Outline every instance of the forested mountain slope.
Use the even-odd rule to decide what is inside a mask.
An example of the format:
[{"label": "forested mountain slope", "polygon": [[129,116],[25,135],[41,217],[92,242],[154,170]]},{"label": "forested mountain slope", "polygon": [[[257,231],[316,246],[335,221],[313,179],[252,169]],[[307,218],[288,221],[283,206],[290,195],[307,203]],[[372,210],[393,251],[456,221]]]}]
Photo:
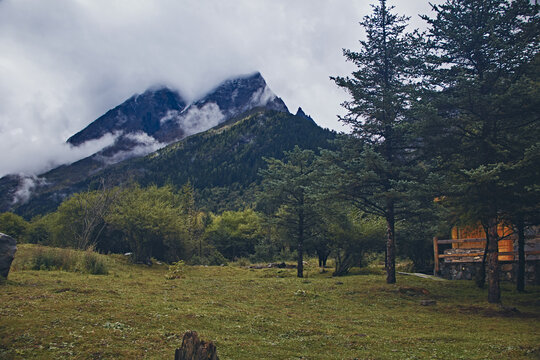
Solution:
[{"label": "forested mountain slope", "polygon": [[[61,182],[33,197],[26,203],[16,208],[16,212],[24,216],[29,217],[54,210],[63,199],[72,193],[97,188],[103,178],[107,186],[123,185],[134,182],[144,185],[154,184],[161,185],[168,183],[180,187],[189,181],[196,190],[200,204],[207,210],[215,211],[241,208],[249,205],[252,201],[259,182],[258,170],[265,165],[264,157],[282,157],[284,151],[290,150],[296,145],[306,149],[315,149],[331,146],[328,140],[335,138],[335,133],[321,128],[300,110],[295,115],[281,111],[258,108],[247,112],[203,133],[196,134],[168,146],[144,157],[127,160],[98,171],[87,178]],[[64,172],[76,171],[77,163],[65,167]]]}]

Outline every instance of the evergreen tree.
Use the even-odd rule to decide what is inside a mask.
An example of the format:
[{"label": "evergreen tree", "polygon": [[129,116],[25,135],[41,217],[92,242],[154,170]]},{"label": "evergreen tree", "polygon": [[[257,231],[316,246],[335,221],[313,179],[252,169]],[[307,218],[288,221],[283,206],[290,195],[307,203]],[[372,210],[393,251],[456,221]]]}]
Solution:
[{"label": "evergreen tree", "polygon": [[539,115],[537,110],[540,106],[540,57],[538,53],[532,62],[526,66],[526,70],[520,80],[513,84],[512,88],[506,95],[507,103],[513,104],[507,107],[511,112],[508,117],[517,117],[519,122],[528,119],[533,126],[524,126],[511,143],[512,162],[505,164],[505,181],[507,185],[506,189],[510,198],[504,210],[506,221],[513,225],[514,231],[517,236],[518,260],[518,266],[516,286],[518,291],[525,291],[525,233],[526,227],[540,224],[540,187],[538,179],[540,179],[540,128],[538,124]]},{"label": "evergreen tree", "polygon": [[386,221],[387,233],[386,258],[387,283],[395,283],[395,220],[403,217],[408,208],[406,200],[407,190],[413,179],[415,145],[412,136],[412,120],[406,115],[414,96],[414,84],[418,77],[420,64],[420,42],[417,35],[405,32],[408,18],[391,13],[392,7],[387,7],[385,0],[380,0],[378,5],[373,7],[373,13],[365,17],[361,23],[366,33],[366,40],[360,41],[361,47],[360,51],[344,50],[344,56],[358,67],[351,77],[332,77],[337,85],[344,88],[353,98],[343,104],[349,113],[339,119],[352,127],[355,144],[348,145],[354,150],[345,150],[350,156],[339,163],[344,166],[337,170],[345,177],[333,176],[337,180],[342,181],[344,191],[362,211],[383,217]]},{"label": "evergreen tree", "polygon": [[263,178],[263,191],[262,196],[268,201],[275,204],[278,209],[275,214],[296,241],[297,247],[297,277],[303,277],[303,265],[304,243],[317,220],[316,203],[316,191],[313,186],[315,178],[315,153],[310,150],[302,150],[296,145],[293,150],[285,153],[284,161],[273,158],[266,159],[269,168],[259,171]]},{"label": "evergreen tree", "polygon": [[538,115],[515,116],[527,108],[525,103],[511,94],[525,90],[519,83],[525,72],[526,66],[538,52],[538,16],[526,0],[448,0],[442,5],[432,5],[435,18],[423,17],[428,23],[432,50],[427,75],[437,93],[425,108],[428,125],[424,134],[425,143],[431,146],[430,153],[439,155],[441,173],[446,181],[447,190],[439,195],[456,211],[482,223],[486,232],[488,270],[489,302],[500,302],[498,258],[498,227],[503,221],[513,199],[509,193],[508,166],[524,156],[524,150],[537,141],[533,135],[538,129]]}]

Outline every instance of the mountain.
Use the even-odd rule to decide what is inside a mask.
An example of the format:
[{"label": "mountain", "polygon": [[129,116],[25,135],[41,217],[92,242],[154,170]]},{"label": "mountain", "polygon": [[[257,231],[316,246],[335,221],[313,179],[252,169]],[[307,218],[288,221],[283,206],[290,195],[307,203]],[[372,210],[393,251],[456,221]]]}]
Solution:
[{"label": "mountain", "polygon": [[[142,185],[155,184],[159,185],[172,184],[178,188],[189,181],[197,191],[199,203],[207,210],[216,211],[241,208],[251,204],[260,182],[257,171],[265,165],[264,157],[282,158],[284,150],[291,150],[296,144],[303,148],[317,150],[321,147],[326,148],[331,147],[329,141],[335,137],[335,133],[321,128],[312,120],[303,114],[292,114],[260,107],[247,112],[207,131],[190,136],[146,156],[138,158],[134,158],[112,165],[78,181],[67,179],[54,183],[51,173],[44,176],[50,182],[48,186],[37,187],[33,196],[26,203],[18,205],[16,212],[28,218],[38,214],[53,211],[63,199],[73,193],[96,188],[104,178],[109,186],[124,185],[134,181]],[[52,171],[61,171],[66,175],[70,173],[69,168],[76,164]]]},{"label": "mountain", "polygon": [[74,146],[78,146],[89,140],[98,139],[110,133],[119,133],[126,134],[143,132],[150,136],[154,136],[161,127],[160,120],[165,117],[171,112],[179,112],[185,109],[187,105],[184,99],[176,92],[167,88],[160,88],[156,89],[150,89],[141,94],[137,94],[131,97],[120,105],[108,111],[85,128],[68,139],[67,142]]},{"label": "mountain", "polygon": [[316,125],[300,108],[296,115],[291,114],[281,99],[271,92],[260,74],[256,73],[250,76],[225,81],[202,98],[188,105],[177,92],[166,88],[156,88],[134,96],[102,116],[67,141],[75,147],[87,141],[97,139],[107,134],[116,134],[115,143],[93,155],[68,165],[63,165],[38,176],[26,176],[10,175],[0,179],[0,211],[14,211],[28,218],[55,210],[58,205],[71,194],[96,188],[104,178],[108,186],[123,185],[130,182],[137,182],[142,185],[171,183],[179,188],[189,180],[197,191],[200,202],[207,210],[217,211],[242,207],[251,202],[260,181],[257,172],[265,164],[263,157],[282,157],[285,150],[291,150],[296,144],[303,148],[316,150],[320,147],[329,147],[328,140],[333,138],[335,134]]},{"label": "mountain", "polygon": [[104,149],[97,154],[100,161],[104,163],[115,163],[131,157],[140,156],[154,151],[167,144],[193,134],[207,130],[235,116],[255,107],[264,106],[270,109],[289,112],[283,101],[270,90],[261,74],[257,72],[251,75],[225,81],[202,98],[188,104],[179,93],[166,87],[150,89],[141,94],[134,95],[123,103],[109,111],[82,130],[68,139],[68,143],[74,146],[79,146],[88,141],[98,139],[108,134],[114,135],[116,139],[114,144]]},{"label": "mountain", "polygon": [[284,102],[270,90],[261,74],[257,72],[247,76],[226,80],[203,97],[189,104],[177,91],[164,87],[154,87],[141,94],[136,94],[121,104],[107,112],[66,141],[73,146],[79,146],[90,140],[95,140],[111,134],[115,139],[113,144],[88,157],[67,165],[63,165],[37,177],[12,174],[0,179],[0,211],[7,211],[28,200],[32,192],[39,188],[56,188],[63,184],[71,184],[78,183],[113,164],[132,158],[143,156],[165,146],[170,143],[211,128],[253,108],[262,107],[282,112],[289,112]]},{"label": "mountain", "polygon": [[134,95],[123,103],[108,112],[68,139],[68,143],[74,146],[79,146],[88,141],[98,139],[108,134],[115,136],[115,143],[95,154],[94,159],[106,165],[150,153],[172,142],[213,127],[252,108],[262,106],[279,111],[288,112],[287,106],[270,90],[261,74],[257,72],[251,75],[225,81],[202,98],[188,104],[179,93],[166,87],[150,89],[141,94]]}]

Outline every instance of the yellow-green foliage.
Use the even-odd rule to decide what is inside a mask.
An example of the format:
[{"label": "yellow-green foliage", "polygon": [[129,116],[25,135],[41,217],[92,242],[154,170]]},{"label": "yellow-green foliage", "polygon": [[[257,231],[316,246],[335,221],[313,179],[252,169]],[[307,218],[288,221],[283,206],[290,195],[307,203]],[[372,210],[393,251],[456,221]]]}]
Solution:
[{"label": "yellow-green foliage", "polygon": [[0,232],[8,235],[16,239],[17,242],[22,242],[24,235],[29,224],[20,216],[10,212],[6,212],[4,213],[0,213]]},{"label": "yellow-green foliage", "polygon": [[262,228],[260,215],[251,209],[247,209],[242,211],[225,211],[220,215],[212,217],[212,222],[206,230],[205,236],[210,243],[222,254],[228,259],[232,259],[248,255],[254,252],[255,245],[262,239],[264,234]]},{"label": "yellow-green foliage", "polygon": [[52,248],[36,245],[24,245],[19,247],[18,253],[13,264],[14,270],[44,270],[49,271],[56,270],[85,273],[97,275],[104,275],[108,274],[108,261],[106,257],[91,250],[81,251],[64,248]]},{"label": "yellow-green foliage", "polygon": [[169,267],[169,270],[165,276],[165,278],[170,280],[175,279],[182,278],[184,273],[185,265],[184,261],[180,260],[180,261],[172,263]]},{"label": "yellow-green foliage", "polygon": [[[163,187],[151,186],[144,188],[133,186],[122,191],[119,199],[107,219],[111,226],[121,232],[128,241],[136,261],[145,262],[153,256],[176,259],[183,256],[185,251],[188,228],[186,222],[186,217],[183,213],[182,198],[168,185]],[[168,255],[151,253],[156,244],[160,244],[168,250]]]},{"label": "yellow-green foliage", "polygon": [[[11,272],[6,284],[0,288],[0,359],[172,359],[185,331],[196,330],[202,338],[215,341],[221,359],[302,359],[319,360],[342,359],[537,359],[540,355],[540,287],[529,287],[524,295],[517,293],[512,284],[503,283],[505,306],[518,308],[521,313],[487,304],[485,290],[479,290],[472,281],[436,281],[398,274],[396,285],[386,285],[384,275],[360,275],[332,278],[329,273],[319,274],[316,263],[306,267],[307,279],[295,278],[296,270],[267,268],[258,270],[228,266],[185,266],[183,279],[165,280],[169,268],[165,265],[131,265],[123,255],[108,256],[111,273],[106,277],[73,272],[24,270],[18,267]],[[19,262],[31,248],[22,245],[14,261]],[[420,306],[420,300],[435,299],[438,303],[433,306]]]}]

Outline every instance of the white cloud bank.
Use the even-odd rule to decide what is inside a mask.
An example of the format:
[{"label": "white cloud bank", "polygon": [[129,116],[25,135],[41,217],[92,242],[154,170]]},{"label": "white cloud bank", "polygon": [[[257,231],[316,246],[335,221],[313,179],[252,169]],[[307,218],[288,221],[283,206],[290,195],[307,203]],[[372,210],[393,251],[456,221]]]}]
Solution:
[{"label": "white cloud bank", "polygon": [[211,128],[219,124],[225,117],[217,104],[212,102],[206,104],[200,108],[194,106],[194,107],[189,107],[184,116],[178,119],[179,125],[185,132],[186,136],[188,136]]},{"label": "white cloud bank", "polygon": [[[0,174],[15,173],[29,175],[40,174],[62,164],[68,164],[88,156],[112,144],[116,136],[108,134],[99,139],[88,141],[78,147],[74,147],[58,138],[33,135],[28,139],[26,134],[20,127],[10,131],[10,135],[2,139],[1,150]],[[5,155],[11,152],[16,152],[16,155]]]},{"label": "white cloud bank", "polygon": [[13,200],[12,204],[21,203],[25,203],[30,197],[33,191],[36,186],[44,185],[46,184],[46,180],[37,177],[33,175],[21,175],[20,184],[14,194]]},{"label": "white cloud bank", "polygon": [[[335,114],[344,113],[339,104],[348,97],[329,80],[329,76],[350,74],[354,67],[342,57],[342,48],[357,49],[362,33],[357,21],[370,12],[369,1],[333,0],[236,0],[232,1],[212,0],[130,0],[1,0],[0,6],[0,176],[19,171],[38,173],[54,164],[72,161],[79,150],[70,149],[61,143],[102,114],[134,94],[156,84],[167,85],[181,90],[189,101],[199,97],[226,78],[259,70],[276,94],[281,97],[293,112],[299,105],[322,126],[341,130]],[[394,1],[398,12],[405,12],[414,17],[415,24],[421,24],[415,14],[429,12],[428,1]]]},{"label": "white cloud bank", "polygon": [[134,133],[129,133],[124,136],[137,144],[134,147],[127,151],[117,151],[113,156],[108,156],[98,155],[96,159],[108,165],[117,163],[129,158],[146,155],[159,149],[167,145],[158,141],[153,137],[143,132],[138,132]]}]

